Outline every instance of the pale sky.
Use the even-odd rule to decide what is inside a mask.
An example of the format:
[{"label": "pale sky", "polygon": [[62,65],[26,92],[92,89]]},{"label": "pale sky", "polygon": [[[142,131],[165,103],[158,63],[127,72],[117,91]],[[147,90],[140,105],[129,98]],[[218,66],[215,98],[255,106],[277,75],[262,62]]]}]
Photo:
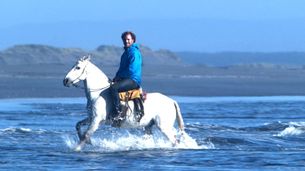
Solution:
[{"label": "pale sky", "polygon": [[219,19],[254,20],[277,19],[305,18],[305,0],[130,0],[126,1],[118,0],[53,0],[0,0],[0,11],[1,27],[9,26],[16,24],[32,22],[46,22],[69,21],[92,21],[111,20],[140,19],[171,19],[206,18]]},{"label": "pale sky", "polygon": [[[59,39],[55,40],[47,37],[39,35],[39,28],[32,32],[22,32],[22,30],[29,30],[29,28],[37,28],[37,25],[46,24],[50,24],[54,26],[62,23],[103,22],[114,23],[112,24],[103,26],[108,29],[116,30],[116,24],[132,22],[132,29],[137,30],[145,43],[150,44],[155,48],[166,48],[177,50],[192,50],[205,51],[206,45],[199,46],[199,39],[195,34],[184,38],[188,45],[193,42],[193,46],[174,46],[175,41],[171,42],[168,40],[187,33],[188,27],[192,31],[198,32],[205,29],[217,29],[216,25],[213,27],[206,23],[202,29],[197,29],[193,27],[203,27],[186,22],[190,20],[199,21],[218,22],[224,31],[210,34],[215,34],[211,40],[215,39],[219,40],[223,38],[223,42],[219,41],[210,43],[212,51],[233,50],[247,51],[243,46],[230,47],[230,41],[234,38],[225,38],[230,36],[226,29],[231,23],[223,24],[225,22],[238,22],[236,28],[229,28],[232,29],[241,30],[241,35],[235,34],[236,39],[241,39],[234,43],[245,42],[249,43],[250,50],[260,50],[258,42],[253,42],[251,36],[247,39],[241,40],[245,35],[254,33],[253,31],[244,33],[241,29],[251,27],[257,23],[268,23],[274,22],[284,24],[286,29],[281,29],[285,37],[284,42],[292,41],[289,48],[284,50],[305,50],[305,48],[297,47],[294,48],[291,44],[301,44],[305,46],[304,39],[297,38],[298,43],[293,38],[298,30],[294,30],[295,25],[305,22],[305,0],[184,0],[130,0],[126,1],[120,0],[33,0],[0,0],[0,35],[4,42],[0,42],[0,49],[21,43],[44,43],[56,46],[77,46],[84,48],[93,48],[98,44],[97,40],[90,39],[93,44],[87,46],[77,42],[73,45],[73,41],[78,39],[71,40],[67,45],[63,42],[68,41],[69,37],[62,41]],[[154,30],[148,30],[152,27],[144,27],[142,24],[149,21],[155,21],[151,23],[157,24],[161,35],[160,39],[149,40],[149,34]],[[179,20],[185,22],[184,29],[180,30],[176,27],[170,28],[170,24],[159,25],[158,20],[169,20],[175,23]],[[106,31],[109,37],[105,36],[105,41],[116,45],[120,43],[119,41],[112,41],[110,36],[113,34],[113,39],[117,39],[117,32],[111,33]],[[173,31],[169,37],[164,41],[161,39],[166,33],[162,33],[162,26],[168,32]],[[260,28],[262,33],[272,32],[270,26],[266,26],[266,28]],[[270,50],[281,50],[282,47],[274,43]],[[294,25],[289,29],[290,21],[295,21]],[[43,35],[47,35],[49,31],[45,29]],[[268,51],[264,45],[261,51]],[[198,33],[199,36],[207,37],[202,33]],[[157,42],[151,41],[162,41],[158,47]],[[137,21],[143,21],[138,26]],[[126,27],[126,29],[131,28],[131,26]]]}]

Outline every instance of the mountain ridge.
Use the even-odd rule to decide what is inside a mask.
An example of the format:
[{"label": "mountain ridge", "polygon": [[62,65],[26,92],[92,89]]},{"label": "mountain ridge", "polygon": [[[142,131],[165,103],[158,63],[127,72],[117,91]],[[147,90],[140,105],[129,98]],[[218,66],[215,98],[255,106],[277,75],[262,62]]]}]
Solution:
[{"label": "mountain ridge", "polygon": [[[220,67],[240,66],[251,67],[267,67],[290,66],[305,67],[305,52],[217,52],[213,53],[195,52],[175,52],[165,49],[153,50],[145,45],[140,45],[140,49],[143,57],[143,65],[149,66],[162,65],[166,66],[175,65],[190,65]],[[93,50],[86,50],[79,48],[64,48],[38,44],[26,44],[22,45],[15,45],[0,52],[0,65],[29,65],[51,64],[64,65],[73,63],[83,55],[92,54],[92,62],[105,66],[118,66],[120,61],[120,57],[123,52],[123,48],[115,45],[101,45]]]},{"label": "mountain ridge", "polygon": [[[80,57],[88,54],[92,54],[93,59],[96,63],[109,66],[116,65],[120,62],[120,57],[123,52],[123,48],[117,46],[109,45],[101,45],[94,50],[89,51],[78,48],[63,48],[46,45],[30,44],[24,45],[16,45],[0,52],[0,65],[14,65],[37,64],[65,64],[74,62]],[[175,53],[168,50],[159,50],[155,51],[143,45],[140,45],[140,49],[143,57],[143,65],[176,65],[180,64],[180,59]]]}]

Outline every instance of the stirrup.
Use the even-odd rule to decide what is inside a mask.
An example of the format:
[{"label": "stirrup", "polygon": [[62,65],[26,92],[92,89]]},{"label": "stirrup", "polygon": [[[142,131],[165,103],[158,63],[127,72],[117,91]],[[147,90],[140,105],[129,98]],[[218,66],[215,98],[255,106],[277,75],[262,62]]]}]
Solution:
[{"label": "stirrup", "polygon": [[125,119],[125,117],[123,116],[119,116],[121,115],[114,117],[113,120],[116,121],[121,121]]},{"label": "stirrup", "polygon": [[115,121],[121,121],[125,119],[125,116],[123,111],[118,111],[117,114],[118,112],[117,116],[116,116],[112,119]]}]

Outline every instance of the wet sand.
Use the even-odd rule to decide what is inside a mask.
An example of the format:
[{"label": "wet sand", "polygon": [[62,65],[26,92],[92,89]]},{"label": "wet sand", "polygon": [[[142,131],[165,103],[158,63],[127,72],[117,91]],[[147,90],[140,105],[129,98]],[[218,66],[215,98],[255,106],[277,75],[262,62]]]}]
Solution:
[{"label": "wet sand", "polygon": [[[269,96],[292,95],[305,95],[305,71],[301,70],[268,70],[264,71],[260,70],[261,74],[257,71],[243,71],[228,69],[222,69],[195,67],[178,68],[176,67],[157,67],[146,67],[143,71],[143,82],[142,87],[147,92],[160,92],[167,95],[188,96]],[[27,66],[25,68],[19,67],[15,69],[11,67],[6,68],[4,67],[0,73],[0,98],[17,98],[40,97],[84,97],[84,90],[73,87],[68,88],[63,86],[62,81],[66,73],[72,66],[35,66],[35,68]],[[104,71],[111,78],[113,74],[108,73],[115,73],[115,67],[103,67]]]},{"label": "wet sand", "polygon": [[[147,92],[160,92],[167,95],[188,96],[266,96],[289,95],[305,95],[305,80],[256,80],[246,79],[242,80],[234,79],[212,79],[204,78],[200,79],[192,78],[174,78],[170,79],[166,78],[144,78],[142,87]],[[62,78],[45,78],[47,79],[39,78],[2,78],[0,85],[0,98],[16,98],[39,97],[83,97],[84,93],[82,89],[71,87],[64,87],[62,83]]]}]

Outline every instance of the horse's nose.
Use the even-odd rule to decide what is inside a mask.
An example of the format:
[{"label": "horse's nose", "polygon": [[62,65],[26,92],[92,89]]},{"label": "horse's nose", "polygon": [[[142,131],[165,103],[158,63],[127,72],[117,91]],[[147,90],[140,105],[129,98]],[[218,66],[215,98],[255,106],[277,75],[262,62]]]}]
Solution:
[{"label": "horse's nose", "polygon": [[69,81],[66,77],[63,81],[63,85],[67,87],[69,87],[68,81],[69,83]]}]

